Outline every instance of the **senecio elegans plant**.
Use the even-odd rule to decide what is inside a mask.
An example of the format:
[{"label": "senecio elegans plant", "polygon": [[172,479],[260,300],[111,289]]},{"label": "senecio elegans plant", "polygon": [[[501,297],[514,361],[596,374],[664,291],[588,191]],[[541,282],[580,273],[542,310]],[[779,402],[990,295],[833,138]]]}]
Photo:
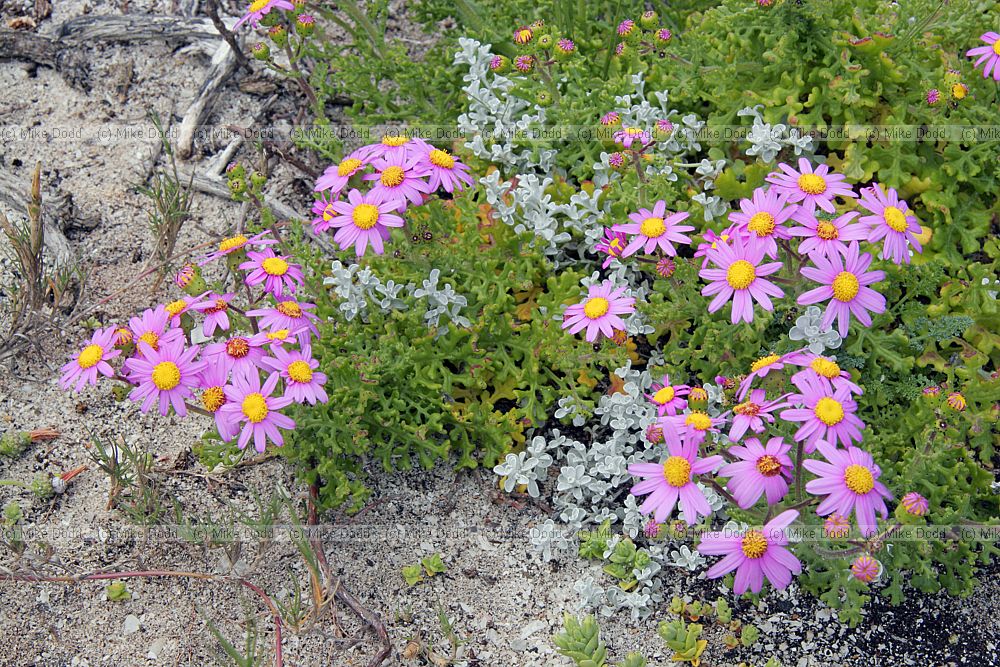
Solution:
[{"label": "senecio elegans plant", "polygon": [[[909,526],[996,522],[995,465],[998,339],[985,331],[997,323],[995,242],[967,243],[966,233],[920,223],[923,215],[939,223],[953,214],[929,188],[915,188],[898,170],[912,146],[898,143],[894,162],[871,163],[857,142],[846,145],[847,163],[830,142],[826,155],[792,127],[772,124],[779,111],[763,106],[719,110],[722,119],[753,118],[744,153],[706,148],[684,133],[705,123],[668,107],[666,90],[646,95],[644,84],[682,78],[696,54],[659,26],[655,15],[618,22],[608,71],[628,76],[637,92],[627,95],[612,75],[613,103],[589,111],[606,136],[591,169],[571,147],[568,154],[476,138],[467,145],[481,158],[497,152],[516,158],[502,163],[517,184],[503,188],[496,172],[482,181],[504,222],[531,230],[564,262],[579,231],[565,223],[568,239],[527,205],[512,208],[507,198],[539,176],[563,169],[580,180],[580,191],[562,196],[594,198],[598,224],[580,230],[601,269],[563,313],[561,327],[590,344],[627,344],[641,336],[652,345],[647,373],[621,368],[597,411],[560,400],[556,417],[581,428],[591,413],[602,418],[588,429],[592,446],[559,435],[537,438],[495,468],[504,488],[541,495],[549,468],[560,471],[552,492],[559,520],[580,533],[580,555],[607,560],[620,589],[613,597],[591,582],[577,582],[585,604],[609,615],[622,605],[641,617],[662,597],[653,575],[661,566],[708,567],[709,578],[727,577],[736,595],[789,586],[796,579],[855,624],[869,593],[880,590],[899,603],[905,582],[922,591],[970,592],[977,562],[987,563],[997,550],[987,541],[961,541],[955,532],[926,539],[893,539]],[[524,109],[522,117],[495,119],[507,125],[578,118],[581,108],[539,68],[572,68],[572,58],[550,56],[561,41],[557,28],[539,22],[516,30],[513,41],[532,59],[509,63],[496,54],[487,62],[497,78],[476,77],[469,116],[488,135],[487,95]],[[704,37],[712,50],[732,43],[717,13],[761,23],[750,3],[726,2],[689,21],[692,34],[709,26],[722,32]],[[949,89],[943,113],[977,117],[960,71],[951,68],[941,74]],[[807,32],[819,8],[800,11],[787,2],[758,9]],[[546,559],[570,543],[550,520],[533,540]],[[685,528],[698,528],[699,541],[669,553],[656,542],[685,536]],[[989,32],[969,55],[989,67],[994,36]],[[477,75],[479,45],[465,44],[460,59]],[[625,323],[639,314],[652,330],[636,335]],[[729,98],[719,91],[699,109],[711,111]],[[595,83],[590,98],[605,99],[607,92]],[[995,227],[996,201],[974,200],[992,211]],[[625,537],[610,536],[610,525],[620,526]],[[669,104],[685,104],[675,89]],[[983,209],[965,212],[979,221]]]},{"label": "senecio elegans plant", "polygon": [[[268,443],[281,447],[284,443],[283,431],[295,428],[295,422],[281,411],[293,403],[325,403],[325,378],[311,352],[317,335],[315,305],[302,300],[303,268],[275,250],[280,242],[270,230],[249,236],[239,234],[221,241],[217,250],[204,256],[198,264],[187,264],[175,275],[175,284],[188,295],[133,316],[126,324],[97,329],[88,343],[62,369],[61,387],[78,391],[106,376],[129,387],[128,398],[140,404],[141,412],[156,410],[163,416],[173,413],[182,418],[194,413],[213,418],[217,434],[225,442],[235,441],[240,451],[252,443],[256,452],[264,452]],[[210,289],[200,267],[218,263],[228,266],[227,277]],[[230,174],[239,178],[236,168]]]}]

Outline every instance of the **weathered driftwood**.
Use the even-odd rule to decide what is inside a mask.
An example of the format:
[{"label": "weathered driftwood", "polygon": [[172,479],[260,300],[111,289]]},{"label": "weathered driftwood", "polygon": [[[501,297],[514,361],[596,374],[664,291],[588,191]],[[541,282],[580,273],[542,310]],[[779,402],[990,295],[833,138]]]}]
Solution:
[{"label": "weathered driftwood", "polygon": [[29,61],[39,65],[55,69],[74,87],[85,90],[89,89],[90,71],[86,57],[77,49],[46,37],[33,33],[0,28],[0,61],[9,60]]},{"label": "weathered driftwood", "polygon": [[[75,260],[75,255],[63,232],[64,222],[75,216],[75,208],[70,195],[57,191],[55,192],[42,192],[42,218],[44,234],[44,245],[49,256],[60,266],[71,266]],[[19,218],[24,215],[29,203],[29,181],[15,176],[6,171],[0,170],[0,202],[9,208],[8,217]]]},{"label": "weathered driftwood", "polygon": [[222,87],[235,71],[237,66],[237,57],[227,42],[221,42],[216,51],[206,77],[195,98],[185,113],[179,129],[176,150],[179,157],[186,160],[192,153],[195,134],[214,106]]},{"label": "weathered driftwood", "polygon": [[95,16],[87,15],[72,19],[64,23],[58,28],[54,37],[58,40],[75,44],[89,44],[97,42],[130,42],[171,41],[190,42],[202,39],[217,39],[221,37],[210,20],[203,18],[180,18],[176,16],[143,15],[107,15]]}]

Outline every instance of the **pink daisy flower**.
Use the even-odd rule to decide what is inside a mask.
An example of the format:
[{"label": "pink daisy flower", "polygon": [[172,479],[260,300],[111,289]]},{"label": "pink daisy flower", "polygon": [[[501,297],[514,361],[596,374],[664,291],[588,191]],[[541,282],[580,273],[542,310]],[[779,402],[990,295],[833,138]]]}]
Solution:
[{"label": "pink daisy flower", "polygon": [[209,294],[206,299],[195,305],[195,309],[203,314],[202,332],[207,337],[213,337],[217,328],[221,331],[228,331],[231,325],[228,314],[229,304],[234,296],[233,292],[221,294]]},{"label": "pink daisy flower", "polygon": [[206,345],[203,354],[203,359],[207,362],[213,364],[222,364],[227,371],[248,373],[256,370],[261,359],[265,356],[261,343],[258,343],[250,337],[241,335],[236,335],[225,341]]},{"label": "pink daisy flower", "polygon": [[208,412],[213,414],[219,436],[223,441],[228,442],[235,436],[236,432],[229,421],[222,416],[220,409],[226,403],[225,390],[228,384],[229,373],[224,363],[207,363],[199,376],[199,386],[201,390],[200,400],[203,408]]},{"label": "pink daisy flower", "polygon": [[65,391],[75,384],[74,391],[80,392],[86,384],[96,385],[100,375],[108,377],[114,377],[115,373],[113,368],[107,362],[122,353],[119,349],[115,349],[116,331],[115,327],[95,330],[88,344],[77,354],[73,360],[65,364],[61,369],[63,374],[60,380],[60,385]]},{"label": "pink daisy flower", "polygon": [[364,195],[355,188],[348,192],[348,202],[339,201],[334,204],[334,208],[340,215],[333,219],[331,224],[338,229],[334,237],[342,251],[354,246],[358,257],[362,257],[369,243],[376,254],[384,254],[384,241],[390,239],[389,227],[402,227],[404,223],[403,218],[392,213],[400,208],[401,201],[384,201],[370,191]]},{"label": "pink daisy flower", "polygon": [[610,228],[604,228],[604,238],[596,244],[595,249],[597,252],[608,255],[601,267],[605,269],[611,264],[613,259],[620,257],[628,242],[627,237],[624,233],[614,231]]},{"label": "pink daisy flower", "polygon": [[994,80],[1000,81],[1000,48],[1000,34],[991,31],[983,34],[980,39],[987,45],[973,48],[966,52],[966,56],[969,57],[979,56],[973,67],[978,67],[984,63],[983,74],[984,78],[988,78],[992,72]]},{"label": "pink daisy flower", "polygon": [[771,412],[777,409],[790,406],[783,397],[770,401],[766,401],[766,393],[764,389],[753,389],[747,400],[734,406],[732,424],[729,434],[729,439],[733,442],[738,442],[749,429],[758,434],[765,431],[764,421],[773,425],[775,419]]},{"label": "pink daisy flower", "polygon": [[751,199],[741,199],[740,204],[740,212],[734,212],[729,215],[729,220],[735,225],[735,229],[749,240],[748,245],[752,246],[761,245],[764,249],[766,254],[773,259],[777,258],[777,239],[790,239],[790,230],[783,225],[794,214],[798,207],[794,205],[787,205],[788,195],[778,193],[770,189],[756,188]]},{"label": "pink daisy flower", "polygon": [[850,523],[847,517],[837,513],[832,513],[824,522],[824,534],[827,538],[834,539],[842,539],[847,537],[850,532]]},{"label": "pink daisy flower", "polygon": [[330,190],[330,199],[337,199],[340,193],[347,185],[351,177],[365,169],[368,163],[355,152],[342,159],[340,163],[327,167],[323,173],[317,180],[314,187],[315,192]]},{"label": "pink daisy flower", "polygon": [[780,261],[761,264],[766,250],[763,245],[749,246],[737,235],[730,244],[722,244],[707,253],[707,257],[717,268],[701,269],[698,275],[710,283],[701,290],[703,296],[716,295],[708,307],[708,312],[713,313],[719,310],[732,298],[731,322],[735,324],[741,321],[753,322],[753,302],[755,301],[768,311],[774,311],[770,297],[784,297],[783,289],[762,277],[778,272],[783,266]]},{"label": "pink daisy flower", "polygon": [[[141,315],[130,318],[128,327],[131,331],[136,344],[143,342],[155,351],[159,350],[160,346],[182,339],[184,334],[181,330],[172,328],[168,329],[168,325],[170,316],[165,306],[161,305],[154,309],[147,309]],[[141,356],[141,349],[137,354]]]},{"label": "pink daisy flower", "polygon": [[615,142],[620,144],[627,149],[631,149],[633,143],[638,142],[637,150],[653,142],[651,134],[647,131],[637,127],[622,127],[622,129],[615,132],[612,137]]},{"label": "pink daisy flower", "polygon": [[429,176],[429,192],[434,192],[441,188],[450,193],[458,192],[475,182],[469,172],[469,167],[444,150],[432,149],[422,157],[419,164],[420,170]]},{"label": "pink daisy flower", "polygon": [[621,257],[628,257],[642,249],[644,253],[652,253],[657,247],[668,256],[677,256],[673,243],[689,244],[692,239],[680,232],[693,231],[694,226],[677,224],[690,217],[687,212],[678,212],[666,216],[666,201],[658,200],[652,210],[642,208],[637,212],[629,214],[629,219],[633,222],[614,225],[612,231],[625,233],[634,237],[622,252]]},{"label": "pink daisy flower", "polygon": [[599,284],[591,285],[588,289],[588,296],[585,301],[568,306],[563,317],[562,329],[569,329],[569,334],[575,334],[586,328],[585,338],[589,343],[597,339],[599,332],[608,338],[613,338],[615,330],[623,330],[627,328],[620,316],[635,313],[635,298],[622,296],[628,287],[617,288],[610,280]]},{"label": "pink daisy flower", "polygon": [[723,463],[723,458],[718,455],[702,458],[698,457],[698,444],[689,440],[682,441],[674,428],[666,428],[664,434],[668,457],[663,463],[634,463],[628,467],[629,474],[642,479],[630,489],[631,495],[638,496],[649,494],[640,507],[641,514],[652,514],[656,523],[664,523],[671,514],[678,502],[685,521],[689,526],[697,523],[700,516],[710,516],[712,511],[703,493],[694,482],[693,476],[712,472]]},{"label": "pink daisy flower", "polygon": [[801,563],[787,548],[788,540],[784,530],[800,515],[797,510],[788,510],[775,517],[760,529],[750,529],[741,535],[733,536],[725,532],[709,533],[703,536],[696,550],[705,555],[720,555],[724,557],[707,571],[707,578],[719,578],[736,569],[733,590],[736,595],[741,595],[749,589],[753,593],[760,593],[765,578],[778,590],[784,589],[791,583],[792,575],[802,573]]},{"label": "pink daisy flower", "polygon": [[332,219],[337,215],[333,205],[339,197],[339,192],[332,194],[324,192],[320,196],[313,204],[311,211],[314,216],[312,220],[312,225],[315,232],[319,233],[327,231],[331,226]]},{"label": "pink daisy flower", "polygon": [[[675,429],[684,440],[699,444],[704,441],[708,433],[718,433],[722,419],[710,417],[706,412],[699,410],[692,410],[684,414],[668,415],[662,416],[657,423],[661,425],[667,424]],[[689,398],[693,395],[693,391],[689,393]]]},{"label": "pink daisy flower", "polygon": [[319,367],[319,362],[311,357],[311,348],[307,343],[298,350],[289,352],[279,348],[271,350],[275,358],[264,358],[261,363],[263,367],[277,372],[283,380],[285,385],[285,398],[289,397],[296,402],[314,405],[318,402],[325,403],[328,399],[323,387],[327,378],[325,374],[314,370]]},{"label": "pink daisy flower", "polygon": [[308,341],[309,332],[318,337],[319,331],[313,322],[320,318],[311,311],[316,308],[315,304],[296,301],[289,299],[278,302],[273,306],[247,311],[248,316],[260,318],[257,325],[261,328],[273,331],[287,330],[294,334],[304,334]]},{"label": "pink daisy flower", "polygon": [[401,209],[405,208],[408,202],[419,206],[424,200],[424,196],[434,191],[423,177],[428,174],[423,164],[423,155],[400,156],[402,155],[393,155],[375,159],[373,163],[376,173],[365,175],[362,180],[377,181],[369,193],[384,201],[397,201],[401,203]]},{"label": "pink daisy flower", "polygon": [[366,145],[354,152],[353,156],[366,162],[371,162],[378,158],[391,158],[405,160],[413,156],[419,156],[425,154],[434,148],[424,140],[416,137],[408,137],[402,134],[385,134],[378,143]]},{"label": "pink daisy flower", "polygon": [[[291,344],[300,341],[296,333],[288,329],[277,329],[273,330],[263,330],[251,337],[252,344],[262,347],[266,347],[270,350],[279,349],[284,349],[284,344]],[[303,336],[303,343],[308,344],[310,340],[309,332],[301,332]],[[262,362],[266,361],[266,357]]]},{"label": "pink daisy flower", "polygon": [[794,236],[807,237],[799,244],[798,253],[807,254],[812,259],[816,257],[830,257],[837,254],[843,254],[846,249],[846,242],[865,240],[870,232],[861,224],[848,224],[860,214],[854,210],[829,220],[818,218],[812,213],[801,209],[792,216],[799,225],[790,229],[790,234]]},{"label": "pink daisy flower", "polygon": [[138,346],[142,352],[142,357],[137,357],[126,360],[125,365],[129,372],[129,378],[138,385],[129,394],[130,401],[141,402],[140,408],[143,413],[148,412],[158,401],[160,415],[166,416],[171,405],[178,416],[184,417],[187,413],[185,399],[193,395],[192,389],[199,386],[199,376],[206,363],[202,361],[194,361],[200,351],[197,345],[185,349],[183,339],[177,339],[167,343],[162,343],[156,351],[144,341],[139,341]]},{"label": "pink daisy flower", "polygon": [[294,5],[288,0],[253,0],[249,5],[247,9],[247,13],[236,22],[232,28],[234,31],[246,22],[253,28],[257,28],[261,19],[273,9],[286,10],[290,11],[294,9]]},{"label": "pink daisy flower", "polygon": [[167,312],[169,326],[174,327],[180,327],[182,322],[182,316],[192,310],[197,310],[197,306],[201,303],[206,294],[194,297],[188,296],[163,305]]},{"label": "pink daisy flower", "polygon": [[535,61],[534,57],[530,55],[518,55],[513,61],[515,69],[522,73],[526,73],[530,72],[534,65]]},{"label": "pink daisy flower", "polygon": [[234,253],[244,250],[246,248],[259,248],[278,243],[276,239],[270,238],[270,231],[265,231],[249,237],[241,234],[221,240],[217,250],[202,257],[198,263],[201,266]]},{"label": "pink daisy flower", "polygon": [[741,508],[746,509],[752,507],[764,494],[768,505],[775,505],[787,494],[792,476],[793,460],[787,455],[792,446],[779,437],[771,438],[765,447],[756,437],[748,437],[742,445],[730,447],[728,452],[741,460],[722,466],[718,472],[720,476],[730,478],[727,487]]},{"label": "pink daisy flower", "polygon": [[694,253],[694,258],[702,258],[701,268],[704,269],[708,266],[709,260],[708,255],[709,251],[714,250],[720,245],[728,244],[735,233],[734,227],[731,227],[718,234],[713,230],[707,229],[702,235],[704,242],[698,245]]},{"label": "pink daisy flower", "polygon": [[863,536],[869,536],[877,532],[876,512],[880,513],[883,519],[887,518],[888,513],[884,500],[893,498],[891,494],[878,479],[882,473],[869,453],[855,447],[839,451],[835,446],[824,441],[819,441],[816,446],[827,461],[808,459],[803,463],[806,469],[817,475],[818,479],[807,482],[806,489],[809,493],[826,496],[817,509],[818,516],[825,516],[835,512],[847,517],[852,511]]},{"label": "pink daisy flower", "polygon": [[651,387],[652,393],[645,395],[656,407],[658,416],[669,415],[673,416],[686,407],[687,403],[682,397],[687,395],[690,390],[689,385],[672,385],[668,374],[664,375],[659,383],[653,383]]},{"label": "pink daisy flower", "polygon": [[835,212],[833,201],[835,197],[857,197],[852,188],[844,182],[845,176],[838,174],[830,173],[828,164],[820,164],[814,169],[807,158],[800,158],[798,162],[799,167],[798,171],[783,162],[778,165],[780,171],[771,173],[766,180],[774,185],[778,194],[788,194],[788,203],[800,203],[803,212],[812,213],[817,206],[831,214]]},{"label": "pink daisy flower", "polygon": [[605,126],[611,126],[620,123],[620,114],[616,111],[610,111],[603,115],[600,119],[600,123]]},{"label": "pink daisy flower", "polygon": [[248,372],[234,372],[231,385],[224,388],[226,402],[220,409],[223,418],[228,422],[231,432],[241,431],[237,446],[243,450],[253,438],[255,450],[260,453],[264,452],[269,438],[276,446],[281,446],[285,443],[279,429],[291,429],[295,427],[295,421],[277,411],[292,403],[292,398],[271,396],[280,378],[277,373],[271,374],[261,387],[259,371],[254,369]]},{"label": "pink daisy flower", "polygon": [[630,19],[625,19],[618,24],[617,29],[617,33],[619,37],[626,37],[632,34],[632,32],[636,30],[636,22]]},{"label": "pink daisy flower", "polygon": [[861,217],[860,223],[867,225],[869,230],[867,240],[872,243],[883,240],[883,257],[891,259],[897,265],[910,263],[909,247],[912,246],[916,252],[921,253],[923,248],[916,237],[922,230],[916,218],[909,209],[907,203],[899,198],[895,189],[889,188],[886,192],[881,185],[876,183],[874,187],[861,189],[860,205],[873,214]]},{"label": "pink daisy flower", "polygon": [[845,447],[850,448],[854,442],[861,442],[864,424],[856,414],[858,407],[849,388],[845,386],[838,387],[831,393],[818,381],[807,377],[804,382],[796,384],[801,393],[790,396],[790,402],[801,404],[805,407],[786,410],[780,414],[781,419],[791,422],[803,422],[793,437],[797,441],[805,441],[805,451],[811,453],[819,441],[841,442]]},{"label": "pink daisy flower", "polygon": [[786,361],[786,357],[772,353],[758,359],[750,365],[750,372],[741,382],[739,391],[737,395],[737,399],[742,401],[749,391],[755,379],[762,378],[772,371],[783,369]]},{"label": "pink daisy flower", "polygon": [[304,275],[300,265],[288,262],[289,256],[278,256],[269,248],[261,252],[247,252],[248,261],[241,263],[239,268],[249,272],[245,279],[245,283],[249,286],[264,284],[264,291],[279,299],[286,294],[294,294],[297,288],[302,286],[304,282]]},{"label": "pink daisy flower", "polygon": [[823,285],[798,296],[797,303],[803,306],[829,300],[820,326],[827,327],[836,319],[838,323],[838,332],[842,338],[847,336],[851,314],[866,327],[872,324],[869,312],[884,313],[886,308],[886,298],[868,286],[885,279],[885,274],[882,270],[868,271],[872,258],[868,253],[859,253],[858,242],[851,242],[844,257],[837,253],[828,258],[816,257],[811,258],[816,267],[802,267],[801,275]]},{"label": "pink daisy flower", "polygon": [[863,389],[851,380],[851,376],[847,371],[841,370],[838,364],[833,359],[811,353],[807,348],[785,355],[785,360],[789,363],[804,368],[792,375],[792,381],[797,384],[811,380],[817,382],[830,393],[840,386],[845,386],[853,393],[859,395],[863,394]]}]

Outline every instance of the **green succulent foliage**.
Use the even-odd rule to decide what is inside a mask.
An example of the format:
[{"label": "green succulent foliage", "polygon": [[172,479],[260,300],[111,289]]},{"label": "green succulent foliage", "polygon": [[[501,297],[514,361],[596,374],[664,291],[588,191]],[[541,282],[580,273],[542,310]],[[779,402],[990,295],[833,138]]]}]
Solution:
[{"label": "green succulent foliage", "polygon": [[578,554],[581,558],[588,559],[601,559],[607,549],[608,543],[612,535],[611,530],[611,520],[608,519],[595,531],[580,530],[578,534],[579,544]]},{"label": "green succulent foliage", "polygon": [[661,622],[657,628],[657,632],[667,645],[674,653],[670,659],[676,662],[687,662],[698,665],[701,656],[707,646],[707,640],[699,638],[704,627],[697,623],[686,624],[682,617],[673,620]]},{"label": "green succulent foliage", "polygon": [[594,617],[590,615],[581,620],[569,614],[564,614],[564,631],[554,636],[554,642],[558,648],[559,653],[573,660],[578,667],[604,667],[607,663],[607,648],[600,638],[600,629]]},{"label": "green succulent foliage", "polygon": [[302,465],[306,482],[320,485],[323,505],[356,511],[368,496],[360,474],[363,461],[372,457],[388,469],[409,468],[415,463],[427,468],[452,456],[460,469],[494,465],[523,443],[525,428],[544,423],[559,398],[571,395],[593,404],[591,387],[625,362],[627,351],[609,342],[597,346],[564,334],[558,317],[565,304],[580,301],[582,271],[553,271],[550,263],[504,224],[493,221],[473,198],[461,196],[450,202],[435,201],[407,212],[411,239],[399,232],[392,245],[399,253],[363,258],[361,262],[384,280],[420,285],[433,268],[469,302],[462,312],[472,323],[469,327],[428,328],[422,317],[425,309],[409,297],[406,309],[384,313],[373,306],[367,319],[345,320],[335,293],[320,283],[330,272],[330,259],[303,245],[296,253],[312,268],[318,316],[328,322],[312,350],[327,378],[328,403],[292,411],[297,426],[282,452]]},{"label": "green succulent foliage", "polygon": [[608,562],[603,569],[605,573],[617,579],[621,588],[626,591],[635,587],[637,583],[634,573],[649,564],[651,558],[647,550],[637,548],[631,539],[625,538],[616,544],[612,552],[607,558]]}]

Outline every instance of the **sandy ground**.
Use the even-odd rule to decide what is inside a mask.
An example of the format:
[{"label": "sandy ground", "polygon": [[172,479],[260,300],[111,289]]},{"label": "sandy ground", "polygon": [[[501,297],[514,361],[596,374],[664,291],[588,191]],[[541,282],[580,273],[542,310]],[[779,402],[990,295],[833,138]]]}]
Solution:
[{"label": "sandy ground", "polygon": [[[570,555],[544,564],[529,546],[530,529],[548,517],[541,505],[514,502],[499,494],[488,470],[460,476],[444,468],[393,474],[371,469],[372,500],[361,517],[326,516],[325,522],[350,527],[350,539],[325,539],[327,559],[346,585],[384,620],[395,652],[386,664],[428,664],[425,656],[406,661],[401,655],[410,639],[422,640],[444,656],[451,650],[439,623],[439,612],[449,618],[459,639],[457,665],[565,665],[551,642],[565,612],[579,603],[572,584],[584,575],[602,579],[600,568]],[[238,647],[248,626],[257,625],[262,664],[270,664],[274,626],[260,600],[233,582],[183,579],[129,580],[129,601],[107,601],[104,584],[0,583],[0,665],[211,665],[220,651],[206,624],[212,622]],[[211,477],[197,463],[173,464],[196,442],[204,422],[142,415],[135,404],[115,400],[107,383],[75,397],[57,388],[58,368],[86,333],[74,326],[61,336],[42,340],[0,372],[0,428],[55,427],[62,435],[51,443],[38,443],[15,462],[0,461],[2,478],[28,480],[90,463],[86,447],[95,439],[126,442],[153,454],[164,471],[154,476],[166,508],[176,499],[188,521],[211,516],[220,522],[238,510],[255,515],[254,496],[268,498],[279,485],[300,494],[291,469],[280,458]],[[762,639],[754,649],[724,653],[720,629],[711,629],[706,665],[761,664],[774,652],[786,666],[996,664],[1000,592],[994,570],[970,600],[915,596],[901,608],[870,606],[865,624],[853,631],[840,626],[820,604],[795,592],[767,596],[757,609],[735,602],[736,617],[762,627]],[[24,510],[26,528],[50,531],[47,572],[83,573],[98,570],[168,569],[240,575],[254,582],[279,601],[288,599],[292,576],[305,586],[305,567],[293,543],[278,540],[261,553],[250,543],[241,551],[115,534],[132,526],[117,512],[107,510],[108,479],[92,463],[55,502],[38,502],[17,488],[0,487],[0,505],[16,498]],[[28,182],[35,159],[43,163],[43,184],[72,194],[81,217],[100,221],[91,231],[64,220],[76,254],[91,274],[87,298],[92,304],[120,289],[143,268],[153,248],[140,198],[129,186],[144,177],[141,165],[156,139],[137,139],[115,142],[45,139],[0,144],[0,167]],[[70,88],[53,70],[0,63],[0,118],[5,126],[86,127],[105,122],[141,122],[150,108],[165,116],[182,112],[199,87],[208,59],[153,43],[139,46],[94,44],[88,48],[95,76],[88,94]],[[287,665],[364,665],[379,647],[351,612],[341,607],[299,632],[285,631],[283,651]],[[641,649],[654,665],[670,664],[654,626],[667,615],[664,609],[642,623],[621,615],[601,622],[614,658]],[[178,247],[202,243],[223,234],[239,214],[239,205],[198,195]],[[101,322],[118,321],[170,294],[146,281],[97,310]],[[233,81],[212,123],[248,124],[264,98],[240,93]],[[663,575],[665,593],[715,599],[722,589],[690,574],[670,571]],[[440,553],[448,570],[411,588],[404,583],[399,568],[432,553]],[[299,174],[280,168],[268,193],[301,210],[306,204]],[[43,30],[84,12],[82,2],[58,2]],[[15,569],[37,566],[37,561],[2,552],[0,566]],[[167,12],[169,3],[132,3],[128,12]],[[26,11],[17,3],[0,3],[3,21]],[[192,162],[207,159],[223,146],[200,144]],[[120,13],[120,6],[96,2],[89,7],[93,13]],[[267,121],[278,122],[292,110],[279,104]],[[83,532],[87,538],[56,534],[58,530]],[[45,548],[37,541],[28,551],[38,556]]]}]

